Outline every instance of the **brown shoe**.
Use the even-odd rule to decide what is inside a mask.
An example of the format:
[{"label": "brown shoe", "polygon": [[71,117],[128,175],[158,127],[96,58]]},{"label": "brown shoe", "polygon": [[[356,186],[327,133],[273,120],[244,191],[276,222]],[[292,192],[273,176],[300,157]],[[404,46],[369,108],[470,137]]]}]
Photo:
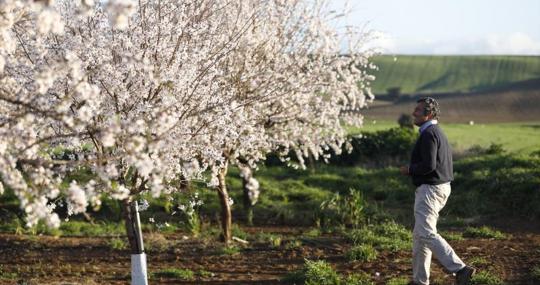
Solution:
[{"label": "brown shoe", "polygon": [[476,270],[475,268],[468,266],[466,266],[457,272],[456,273],[456,284],[459,285],[469,285],[472,277],[475,274]]}]

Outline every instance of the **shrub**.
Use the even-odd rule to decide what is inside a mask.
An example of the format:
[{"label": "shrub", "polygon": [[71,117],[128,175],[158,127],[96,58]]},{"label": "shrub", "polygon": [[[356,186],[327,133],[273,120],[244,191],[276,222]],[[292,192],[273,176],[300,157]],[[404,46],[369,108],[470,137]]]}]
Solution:
[{"label": "shrub", "polygon": [[414,120],[411,114],[402,114],[398,119],[398,123],[401,128],[408,128],[413,129],[414,127]]},{"label": "shrub", "polygon": [[322,260],[318,261],[312,261],[306,259],[305,261],[304,268],[300,270],[287,275],[283,281],[289,283],[312,285],[338,285],[341,283],[341,279],[339,275],[329,264]]},{"label": "shrub", "polygon": [[355,190],[351,188],[347,195],[340,195],[339,193],[335,193],[331,198],[322,202],[320,206],[320,216],[321,226],[328,228],[334,226],[357,227],[363,224],[365,219],[363,211],[366,204],[360,191]]},{"label": "shrub", "polygon": [[505,234],[499,231],[495,230],[492,229],[486,226],[483,226],[479,228],[467,227],[463,234],[464,237],[475,238],[481,238],[500,239],[505,239],[507,238]]},{"label": "shrub", "polygon": [[372,261],[376,259],[378,254],[376,250],[371,245],[367,244],[365,245],[361,245],[353,246],[350,250],[350,251],[346,253],[346,256],[349,260],[354,261],[359,261],[368,262]]},{"label": "shrub", "polygon": [[349,138],[353,149],[350,153],[344,148],[341,155],[332,157],[331,162],[340,165],[356,165],[360,163],[365,164],[380,166],[398,165],[407,161],[411,150],[415,143],[418,135],[412,128],[406,128],[397,127],[386,130],[374,132],[364,132],[359,135]]},{"label": "shrub", "polygon": [[455,179],[452,185],[453,194],[450,198],[446,207],[447,212],[464,217],[478,216],[509,217],[523,218],[532,220],[540,218],[540,193],[539,189],[540,181],[540,158],[515,155],[484,155],[460,160],[455,163],[454,172]]}]

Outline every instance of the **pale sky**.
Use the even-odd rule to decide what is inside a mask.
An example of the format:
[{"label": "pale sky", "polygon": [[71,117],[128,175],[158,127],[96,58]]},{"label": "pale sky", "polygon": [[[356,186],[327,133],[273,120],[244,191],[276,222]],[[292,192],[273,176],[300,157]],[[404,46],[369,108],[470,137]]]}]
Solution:
[{"label": "pale sky", "polygon": [[[345,20],[347,24],[362,27],[366,26],[370,29],[382,32],[383,36],[376,44],[387,54],[511,54],[540,55],[540,0],[374,0],[370,1],[362,0],[349,0],[350,6],[353,12]],[[330,0],[332,8],[342,7],[346,0]]]}]

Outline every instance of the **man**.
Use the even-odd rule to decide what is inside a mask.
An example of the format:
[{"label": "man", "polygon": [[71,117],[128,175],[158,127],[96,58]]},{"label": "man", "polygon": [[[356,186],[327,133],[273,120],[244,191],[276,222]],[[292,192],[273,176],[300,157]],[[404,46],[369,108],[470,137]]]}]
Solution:
[{"label": "man", "polygon": [[453,169],[451,148],[445,135],[438,125],[439,106],[436,100],[428,96],[417,101],[417,105],[413,112],[414,124],[420,127],[420,135],[413,149],[409,166],[401,166],[400,173],[411,176],[413,183],[416,187],[414,210],[415,223],[413,233],[413,284],[420,284],[425,285],[429,284],[431,257],[432,253],[448,271],[456,274],[456,284],[461,285],[469,284],[472,276],[475,272],[474,268],[465,265],[452,248],[437,232],[436,226],[440,210],[444,207],[451,190],[450,183],[453,179]]}]

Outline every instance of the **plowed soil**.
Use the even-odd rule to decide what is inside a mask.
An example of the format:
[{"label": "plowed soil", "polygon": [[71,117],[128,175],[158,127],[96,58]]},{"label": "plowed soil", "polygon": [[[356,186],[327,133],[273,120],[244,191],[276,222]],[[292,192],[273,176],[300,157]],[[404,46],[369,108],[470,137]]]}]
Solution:
[{"label": "plowed soil", "polygon": [[[253,241],[246,245],[239,245],[239,252],[232,254],[223,254],[218,250],[223,247],[219,242],[187,238],[180,235],[149,235],[148,241],[154,245],[147,252],[150,284],[285,284],[280,281],[286,274],[302,267],[305,259],[316,260],[326,260],[339,272],[345,274],[363,271],[371,275],[376,284],[383,284],[393,277],[407,277],[411,275],[411,253],[404,251],[396,253],[381,252],[376,260],[369,263],[347,260],[344,255],[351,246],[344,238],[334,235],[325,235],[307,238],[298,229],[273,227],[275,228],[246,228],[250,235],[261,231],[280,234],[284,238],[280,246],[275,247],[267,243]],[[126,250],[116,250],[111,248],[109,238],[31,236],[0,234],[0,284],[130,284],[130,253]],[[483,258],[483,264],[477,265],[478,269],[491,272],[500,277],[508,284],[535,284],[531,277],[531,268],[540,265],[540,237],[539,233],[514,232],[506,240],[478,239],[467,239],[449,242],[466,263],[475,259]],[[151,274],[167,268],[178,268],[189,269],[196,273],[204,270],[205,274],[197,274],[193,280],[187,281],[178,278],[158,277]],[[443,272],[442,267],[435,263],[432,267],[432,284],[453,284],[453,277]]]}]

